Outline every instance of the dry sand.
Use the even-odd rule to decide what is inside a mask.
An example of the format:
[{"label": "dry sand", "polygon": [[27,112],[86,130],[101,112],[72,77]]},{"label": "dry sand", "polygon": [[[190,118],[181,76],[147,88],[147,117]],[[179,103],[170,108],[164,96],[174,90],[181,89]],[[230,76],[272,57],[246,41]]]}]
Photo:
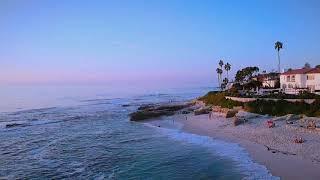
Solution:
[{"label": "dry sand", "polygon": [[[302,128],[296,128],[290,125],[286,125],[285,121],[276,121],[276,128],[267,128],[266,121],[270,119],[270,117],[262,116],[250,119],[247,123],[238,126],[234,126],[231,118],[229,119],[219,116],[219,114],[214,113],[210,120],[208,114],[196,116],[192,114],[186,115],[176,115],[170,118],[183,124],[182,130],[190,133],[207,136],[238,144],[247,149],[252,159],[260,164],[265,165],[271,173],[275,176],[281,177],[281,179],[315,179],[320,180],[320,135],[318,131],[305,130]],[[295,137],[301,137],[306,141],[300,145],[293,142]],[[152,122],[156,124],[156,120]],[[269,151],[267,147],[271,148]]]}]

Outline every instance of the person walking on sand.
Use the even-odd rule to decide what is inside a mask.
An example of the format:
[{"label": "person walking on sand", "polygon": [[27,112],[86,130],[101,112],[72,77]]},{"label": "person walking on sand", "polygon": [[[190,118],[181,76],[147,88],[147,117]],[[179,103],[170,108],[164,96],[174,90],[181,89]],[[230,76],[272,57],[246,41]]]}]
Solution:
[{"label": "person walking on sand", "polygon": [[212,115],[212,111],[210,111],[209,114],[209,118],[211,121]]}]

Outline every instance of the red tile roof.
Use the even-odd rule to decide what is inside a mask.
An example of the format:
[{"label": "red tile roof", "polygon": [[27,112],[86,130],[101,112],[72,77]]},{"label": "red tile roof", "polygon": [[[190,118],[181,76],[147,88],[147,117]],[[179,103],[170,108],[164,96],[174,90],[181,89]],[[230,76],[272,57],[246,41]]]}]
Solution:
[{"label": "red tile roof", "polygon": [[312,70],[312,68],[303,68],[301,69],[294,69],[283,73],[280,75],[284,75],[299,74],[305,74]]},{"label": "red tile roof", "polygon": [[320,73],[320,68],[313,68],[311,71],[307,72],[309,74]]}]

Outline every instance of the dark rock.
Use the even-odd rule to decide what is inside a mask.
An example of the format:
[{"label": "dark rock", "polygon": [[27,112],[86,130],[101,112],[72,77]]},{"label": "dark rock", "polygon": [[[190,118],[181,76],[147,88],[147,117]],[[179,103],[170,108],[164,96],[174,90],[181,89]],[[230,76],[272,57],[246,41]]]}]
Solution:
[{"label": "dark rock", "polygon": [[149,104],[147,105],[143,105],[138,108],[138,110],[143,110],[150,109],[155,107],[155,105],[151,105]]},{"label": "dark rock", "polygon": [[203,108],[200,108],[196,110],[194,110],[194,115],[209,114],[210,112],[210,108],[205,107],[201,107]]},{"label": "dark rock", "polygon": [[308,123],[307,128],[310,129],[316,129],[317,127],[315,121],[311,121],[309,122]]},{"label": "dark rock", "polygon": [[6,124],[6,128],[20,127],[23,127],[27,125],[23,124],[13,123],[11,124]]},{"label": "dark rock", "polygon": [[188,104],[181,104],[167,105],[169,104],[163,105],[152,105],[148,104],[150,105],[144,105],[138,108],[138,111],[130,114],[130,120],[133,121],[145,120],[147,119],[154,118],[162,116],[170,116],[175,114],[175,112],[185,108],[188,107]]},{"label": "dark rock", "polygon": [[185,110],[180,112],[182,113],[180,114],[190,114],[191,112],[192,111]]},{"label": "dark rock", "polygon": [[233,122],[234,126],[237,126],[246,122],[247,120],[243,118],[234,117]]},{"label": "dark rock", "polygon": [[228,110],[225,115],[226,118],[230,118],[235,116],[238,112],[237,110]]},{"label": "dark rock", "polygon": [[74,116],[67,119],[68,120],[78,120],[84,117],[80,116]]},{"label": "dark rock", "polygon": [[122,107],[129,107],[131,105],[127,104],[123,104]]},{"label": "dark rock", "polygon": [[158,110],[162,110],[173,111],[177,111],[187,107],[187,105],[163,105],[165,106],[160,106],[155,109]]},{"label": "dark rock", "polygon": [[147,119],[154,118],[166,115],[167,116],[174,115],[174,112],[170,111],[136,111],[138,112],[131,113],[130,116],[130,120],[133,121],[145,120]]}]

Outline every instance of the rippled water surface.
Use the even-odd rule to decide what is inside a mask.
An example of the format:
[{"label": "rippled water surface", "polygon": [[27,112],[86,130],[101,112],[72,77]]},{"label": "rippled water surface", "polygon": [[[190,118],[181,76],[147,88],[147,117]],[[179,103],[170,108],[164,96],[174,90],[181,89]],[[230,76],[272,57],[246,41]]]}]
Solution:
[{"label": "rippled water surface", "polygon": [[[180,101],[192,98],[200,95],[208,90],[207,87],[202,89],[193,89],[184,92],[178,91],[173,91],[169,93],[161,93],[138,95],[132,95],[124,97],[113,97],[101,95],[89,98],[79,98],[71,105],[6,112],[0,113],[0,178],[15,179],[19,178],[28,179],[61,179],[65,178],[78,179],[234,179],[256,177],[255,173],[263,176],[259,177],[270,177],[264,168],[260,167],[253,172],[248,173],[249,169],[242,168],[240,164],[251,162],[249,158],[243,161],[232,158],[228,158],[228,154],[221,155],[225,150],[238,147],[225,144],[180,132],[176,130],[163,130],[140,123],[130,122],[127,115],[134,111],[139,105],[154,102]],[[248,158],[246,154],[241,156]],[[249,167],[254,165],[248,163]]]}]

